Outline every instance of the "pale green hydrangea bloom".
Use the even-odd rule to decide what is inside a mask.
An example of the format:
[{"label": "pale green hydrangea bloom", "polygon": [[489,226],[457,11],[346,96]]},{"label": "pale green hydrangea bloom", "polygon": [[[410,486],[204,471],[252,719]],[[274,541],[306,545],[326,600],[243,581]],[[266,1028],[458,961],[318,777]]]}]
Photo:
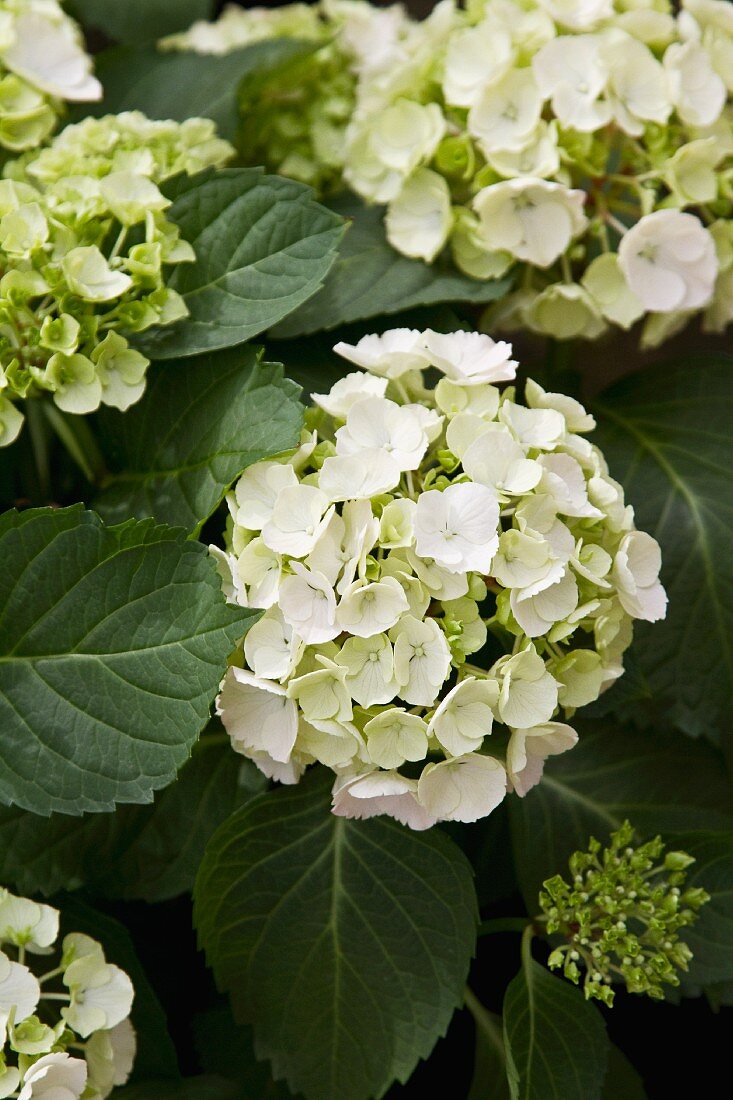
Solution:
[{"label": "pale green hydrangea bloom", "polygon": [[37,147],[49,137],[63,111],[63,101],[86,102],[101,99],[102,87],[92,73],[92,60],[86,53],[80,29],[63,10],[58,0],[0,0],[0,145],[15,152]]},{"label": "pale green hydrangea bloom", "polygon": [[8,164],[0,188],[0,446],[12,443],[23,423],[18,401],[47,391],[62,411],[78,414],[93,412],[101,403],[125,410],[142,395],[148,359],[129,345],[128,337],[153,325],[169,324],[188,312],[180,296],[166,286],[168,266],[194,260],[194,251],[165,213],[170,204],[159,186],[172,175],[223,163],[233,150],[217,136],[212,122],[196,118],[185,122],[151,121],[137,111],[85,121],[65,129],[47,147]]},{"label": "pale green hydrangea bloom", "polygon": [[627,329],[645,316],[642,345],[659,344],[704,309],[706,329],[721,331],[729,322],[730,268],[724,268],[709,225],[733,215],[733,110],[729,101],[733,78],[733,25],[727,0],[685,0],[678,15],[669,0],[584,0],[475,0],[464,10],[444,0],[421,23],[410,19],[400,5],[379,9],[361,0],[324,0],[309,16],[305,33],[300,5],[268,12],[230,10],[215,24],[198,24],[172,45],[216,52],[271,35],[320,37],[328,43],[301,62],[284,82],[279,72],[265,98],[269,106],[262,123],[243,114],[243,155],[320,187],[348,186],[369,203],[386,204],[385,232],[396,251],[431,263],[448,247],[457,266],[475,279],[494,279],[519,266],[519,314],[499,302],[486,311],[486,331],[516,324],[559,339],[595,339],[613,327]]},{"label": "pale green hydrangea bloom", "polygon": [[0,1097],[15,1096],[22,1100],[49,1095],[76,1100],[105,1100],[116,1086],[125,1084],[132,1070],[136,1049],[135,1033],[129,1018],[135,991],[126,972],[107,961],[101,944],[84,933],[69,933],[59,945],[59,911],[51,906],[18,896],[0,887]]},{"label": "pale green hydrangea bloom", "polygon": [[[225,552],[213,547],[228,600],[263,610],[222,682],[217,708],[234,748],[279,782],[296,783],[309,763],[319,762],[334,770],[333,812],[353,818],[387,813],[417,829],[442,820],[472,821],[489,814],[512,789],[521,797],[540,780],[545,758],[572,747],[578,737],[566,720],[620,677],[633,619],[656,621],[666,614],[666,595],[659,581],[660,553],[654,538],[634,528],[634,516],[598,449],[585,438],[595,422],[579,402],[528,381],[522,404],[512,384],[517,366],[510,345],[477,333],[394,330],[335,347],[356,368],[323,394],[315,393],[300,446],[294,453],[251,465],[231,491]],[[425,373],[430,367],[441,376],[433,389]]]}]

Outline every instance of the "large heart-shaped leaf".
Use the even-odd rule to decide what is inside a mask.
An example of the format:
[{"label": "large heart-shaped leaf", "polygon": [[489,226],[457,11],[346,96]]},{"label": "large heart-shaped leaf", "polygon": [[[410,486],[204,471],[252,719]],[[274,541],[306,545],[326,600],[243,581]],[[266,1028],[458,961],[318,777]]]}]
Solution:
[{"label": "large heart-shaped leaf", "polygon": [[481,282],[464,275],[446,263],[427,264],[398,254],[387,241],[383,225],[384,209],[376,207],[366,207],[353,197],[343,197],[330,204],[337,212],[350,219],[351,224],[341,246],[338,258],[322,290],[277,327],[273,335],[284,338],[299,336],[378,316],[446,302],[485,303],[501,297],[511,288],[511,278]]},{"label": "large heart-shaped leaf", "polygon": [[531,914],[537,911],[537,894],[543,880],[556,873],[567,873],[567,860],[574,850],[585,849],[591,834],[602,841],[627,818],[643,836],[684,831],[724,830],[733,827],[733,793],[719,753],[705,742],[692,742],[681,734],[666,735],[637,732],[607,723],[582,733],[579,743],[569,754],[548,761],[542,781],[522,799],[512,798],[509,803],[514,856],[518,877]]},{"label": "large heart-shaped leaf", "polygon": [[508,1075],[512,1100],[600,1100],[608,1058],[609,1046],[603,1020],[597,1009],[585,1000],[581,991],[561,978],[556,977],[532,958],[525,942],[520,973],[510,983],[504,998],[504,1034]]},{"label": "large heart-shaped leaf", "polygon": [[212,170],[194,177],[179,176],[165,187],[173,202],[167,213],[196,251],[196,262],[177,265],[168,284],[182,295],[190,315],[175,325],[149,330],[137,337],[138,346],[154,360],[189,356],[242,343],[276,324],[318,290],[336,257],[336,250],[344,228],[342,219],[313,200],[310,188],[290,180],[264,174],[259,168]]},{"label": "large heart-shaped leaf", "polygon": [[298,400],[299,387],[283,377],[281,366],[260,363],[260,352],[250,346],[174,365],[163,365],[152,369],[144,398],[126,414],[107,410],[101,422],[112,468],[116,470],[94,505],[107,522],[150,516],[195,532],[217,507],[231,484],[249,464],[296,446],[304,412]]},{"label": "large heart-shaped leaf", "polygon": [[0,727],[0,801],[41,814],[111,809],[115,802],[148,802],[154,790],[166,786],[186,759],[205,722],[229,653],[257,613],[226,606],[214,565],[203,546],[185,538],[184,532],[143,521],[106,528],[97,515],[78,506],[65,509],[40,509],[0,516]]},{"label": "large heart-shaped leaf", "polygon": [[663,558],[662,578],[669,593],[669,610],[665,622],[638,626],[634,654],[655,698],[670,702],[673,722],[694,736],[716,730],[729,737],[733,716],[733,566],[731,470],[733,466],[733,357],[718,356],[665,364],[631,376],[602,395],[594,407],[599,420],[598,443],[606,454],[613,476],[624,485],[628,499],[635,507],[637,524],[660,540]]},{"label": "large heart-shaped leaf", "polygon": [[[123,46],[104,51],[96,60],[96,72],[104,88],[104,98],[98,105],[93,103],[91,113],[100,115],[138,109],[153,119],[172,119],[182,122],[191,117],[207,117],[214,121],[221,136],[233,141],[239,125],[238,88],[242,81],[253,82],[266,74],[269,79],[288,66],[312,53],[318,44],[294,39],[279,38],[261,41],[223,55],[208,55],[191,52],[161,52],[153,46]],[[88,105],[84,105],[84,113],[79,109],[74,113],[80,117],[90,113]],[[97,0],[108,8],[109,0]]]},{"label": "large heart-shaped leaf", "polygon": [[201,943],[221,987],[230,991],[236,1017],[254,1027],[256,1055],[272,1059],[275,1078],[285,1077],[291,1089],[315,1100],[362,1100],[383,1093],[395,1078],[404,1081],[444,1031],[460,1002],[475,938],[476,904],[470,868],[458,848],[437,830],[415,834],[385,817],[357,823],[329,814],[329,779],[315,771],[297,787],[261,796],[230,818],[212,838],[198,876],[195,891],[195,918]]},{"label": "large heart-shaped leaf", "polygon": [[194,747],[191,759],[184,765],[176,781],[157,794],[153,804],[142,806],[119,806],[114,814],[93,814],[76,817],[54,814],[47,818],[13,807],[0,807],[0,882],[23,893],[51,895],[62,889],[73,890],[85,885],[109,897],[161,901],[191,890],[207,842],[217,827],[238,807],[263,789],[267,782],[251,763],[233,755],[229,741],[216,734],[203,737]]}]

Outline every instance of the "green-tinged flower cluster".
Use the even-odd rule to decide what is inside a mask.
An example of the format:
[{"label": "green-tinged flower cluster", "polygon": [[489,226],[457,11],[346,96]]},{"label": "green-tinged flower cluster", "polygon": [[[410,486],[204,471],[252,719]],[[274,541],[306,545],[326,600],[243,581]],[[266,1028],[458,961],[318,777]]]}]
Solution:
[{"label": "green-tinged flower cluster", "polygon": [[[429,262],[448,249],[460,270],[482,281],[516,271],[516,291],[487,312],[486,330],[527,328],[560,339],[594,339],[613,327],[627,329],[643,318],[642,345],[657,345],[702,311],[705,330],[720,332],[733,320],[733,107],[733,9],[727,0],[685,0],[678,15],[669,0],[471,0],[466,11],[445,0],[422,23],[411,19],[400,5],[380,9],[361,0],[325,0],[308,16],[310,37],[330,33],[330,42],[300,64],[291,82],[274,75],[265,120],[254,125],[245,109],[243,153],[308,182],[332,185],[340,165],[342,182],[370,203],[386,204],[386,234],[397,251]],[[216,53],[266,35],[301,34],[298,5],[274,13],[230,10],[218,23],[197,25],[175,45]]]},{"label": "green-tinged flower cluster", "polygon": [[0,0],[0,145],[12,151],[22,151],[38,146],[50,136],[63,109],[63,101],[87,101],[101,99],[101,85],[92,74],[92,63],[85,51],[82,36],[75,22],[65,14],[58,0]]},{"label": "green-tinged flower cluster", "polygon": [[82,933],[68,933],[59,945],[59,910],[12,894],[0,887],[0,1096],[29,1100],[42,1096],[64,1100],[102,1100],[128,1079],[135,1057],[136,1038],[129,1016],[135,993],[128,974],[106,960],[103,948],[96,940]]},{"label": "green-tinged flower cluster", "polygon": [[611,1006],[615,997],[611,984],[623,982],[629,991],[663,1000],[663,984],[679,986],[678,970],[686,970],[693,953],[678,937],[681,929],[693,923],[701,907],[710,897],[702,888],[684,888],[686,869],[695,859],[680,851],[664,853],[665,845],[659,837],[640,845],[634,843],[634,829],[627,821],[611,837],[608,848],[591,838],[587,852],[575,852],[569,862],[571,884],[558,875],[546,881],[539,898],[548,933],[559,933],[569,941],[553,950],[547,962],[552,969],[562,968],[564,975],[577,985],[582,978],[586,999],[596,998]]},{"label": "green-tinged flower cluster", "polygon": [[47,391],[62,411],[78,414],[93,412],[101,403],[125,410],[143,394],[148,358],[129,346],[128,335],[183,318],[188,312],[180,296],[165,284],[169,266],[195,259],[193,249],[165,213],[170,203],[158,185],[178,172],[194,173],[210,165],[220,165],[232,152],[230,145],[216,136],[214,124],[207,120],[151,121],[137,111],[98,119],[89,118],[62,131],[48,147],[8,164],[0,188],[0,446],[13,442],[24,421],[17,402]]},{"label": "green-tinged flower cluster", "polygon": [[197,22],[184,34],[170,36],[160,44],[165,49],[193,49],[200,53],[223,54],[268,38],[289,37],[313,43],[312,53],[286,67],[279,67],[272,79],[258,80],[252,98],[244,90],[240,97],[241,122],[238,141],[241,157],[249,163],[258,164],[326,192],[340,186],[344,163],[346,127],[354,111],[356,79],[349,62],[352,52],[343,34],[336,42],[333,38],[341,22],[328,5],[314,6],[295,3],[281,8],[248,10],[229,5],[216,23]]},{"label": "green-tinged flower cluster", "polygon": [[446,820],[471,822],[490,814],[513,789],[521,798],[541,780],[545,759],[571,749],[578,737],[566,720],[620,677],[635,618],[655,622],[666,615],[667,596],[659,579],[660,549],[652,537],[636,528],[621,486],[610,478],[602,452],[584,437],[596,424],[579,402],[527,380],[523,403],[512,382],[518,369],[510,345],[479,333],[397,329],[334,346],[336,353],[360,368],[339,379],[328,393],[315,393],[299,449],[248,467],[227,498],[230,511],[225,553],[213,547],[230,601],[267,610],[249,630],[224,679],[216,706],[234,747],[273,779],[294,784],[312,762],[333,768],[333,813],[352,818],[387,813],[418,830]]}]

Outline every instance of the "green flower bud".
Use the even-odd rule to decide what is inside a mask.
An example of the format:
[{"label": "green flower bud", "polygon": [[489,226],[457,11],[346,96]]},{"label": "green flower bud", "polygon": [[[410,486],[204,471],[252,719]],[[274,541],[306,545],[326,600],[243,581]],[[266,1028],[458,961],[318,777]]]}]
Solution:
[{"label": "green flower bud", "polygon": [[693,953],[679,938],[679,930],[695,921],[698,909],[710,899],[704,890],[693,888],[681,895],[678,883],[683,882],[686,868],[695,860],[686,853],[677,851],[663,855],[663,843],[659,837],[635,847],[633,840],[633,828],[627,820],[611,837],[607,848],[591,837],[587,852],[577,851],[569,858],[570,882],[557,875],[545,882],[539,898],[548,933],[564,935],[566,943],[554,949],[547,963],[551,969],[563,968],[564,975],[578,985],[582,974],[580,968],[568,966],[569,959],[582,961],[586,970],[583,985],[586,998],[595,998],[610,1006],[613,1002],[612,977],[619,974],[629,991],[663,1000],[663,985],[679,985],[678,970],[686,970]]}]

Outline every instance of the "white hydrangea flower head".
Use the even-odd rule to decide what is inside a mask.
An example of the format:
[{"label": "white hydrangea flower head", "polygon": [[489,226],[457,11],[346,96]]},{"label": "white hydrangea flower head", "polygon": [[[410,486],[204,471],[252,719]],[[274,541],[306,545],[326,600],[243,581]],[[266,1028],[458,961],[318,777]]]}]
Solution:
[{"label": "white hydrangea flower head", "polygon": [[[692,305],[702,294],[681,295],[682,306],[655,306],[660,275],[649,280],[649,296],[639,294],[622,257],[622,242],[652,215],[688,212],[703,228],[714,218],[729,220],[733,211],[729,179],[733,142],[733,18],[728,0],[685,0],[678,15],[666,0],[478,0],[467,9],[445,0],[424,20],[412,19],[398,3],[380,9],[365,0],[320,0],[305,17],[300,3],[261,13],[227,10],[216,23],[199,23],[167,46],[222,53],[240,43],[298,31],[323,43],[292,80],[267,89],[272,111],[249,152],[252,161],[313,184],[325,193],[349,187],[368,203],[383,204],[386,239],[399,254],[431,264],[451,259],[462,273],[481,282],[513,275],[517,289],[488,307],[483,325],[494,334],[527,328],[555,339],[598,340],[612,328],[629,329],[638,322],[642,349],[669,339],[702,309],[705,330],[721,332],[733,321],[729,292],[733,274],[721,272],[714,298]],[[355,464],[337,463],[328,473],[343,486],[356,472]],[[384,474],[365,481],[363,492],[392,491]],[[660,265],[687,268],[688,277],[698,279],[691,254]],[[704,283],[710,283],[708,253],[700,259]]]},{"label": "white hydrangea flower head", "polygon": [[[0,447],[13,443],[24,421],[18,403],[47,392],[62,411],[78,415],[92,413],[103,403],[124,411],[143,396],[148,359],[130,345],[132,335],[156,325],[168,325],[188,315],[183,298],[167,284],[172,265],[194,261],[195,252],[166,214],[170,203],[159,188],[171,176],[220,165],[234,153],[231,145],[217,137],[214,122],[193,118],[182,123],[150,120],[137,111],[67,125],[49,145],[6,164],[0,189],[0,306],[8,332],[0,340]],[[28,0],[42,21],[46,6],[53,16],[55,0]],[[0,145],[2,141],[2,82],[0,78]],[[11,0],[0,0],[0,14]]]},{"label": "white hydrangea flower head", "polygon": [[[584,436],[596,423],[577,400],[528,382],[523,404],[512,383],[517,367],[510,345],[484,335],[398,329],[335,347],[347,363],[362,366],[317,395],[297,452],[251,466],[229,495],[231,516],[225,553],[228,599],[267,610],[249,631],[222,682],[216,708],[234,748],[276,781],[294,783],[315,762],[334,771],[333,813],[358,819],[386,813],[417,830],[445,820],[473,821],[491,812],[511,790],[523,796],[540,778],[545,757],[572,747],[577,737],[566,720],[619,677],[634,618],[659,619],[666,608],[657,543],[634,528],[633,514],[597,449]],[[261,551],[271,554],[265,600]]]},{"label": "white hydrangea flower head", "polygon": [[134,993],[129,976],[119,968],[107,962],[102,945],[86,934],[70,933],[59,943],[59,912],[49,906],[0,888],[0,942],[8,951],[0,950],[0,1096],[13,1096],[27,1100],[81,1100],[81,1096],[104,1098],[129,1077],[135,1057],[135,1034],[129,1019]]}]

